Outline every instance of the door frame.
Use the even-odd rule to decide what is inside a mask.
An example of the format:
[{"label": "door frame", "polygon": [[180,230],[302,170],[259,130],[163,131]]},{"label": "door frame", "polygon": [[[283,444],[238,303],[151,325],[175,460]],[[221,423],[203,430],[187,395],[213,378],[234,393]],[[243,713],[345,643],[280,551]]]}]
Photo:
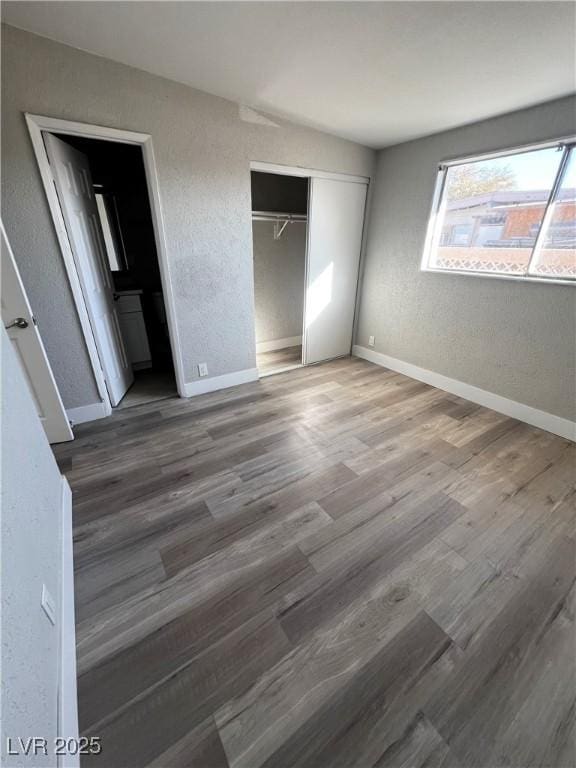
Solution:
[{"label": "door frame", "polygon": [[181,347],[176,319],[173,281],[167,254],[163,215],[151,135],[125,130],[25,113],[26,121],[47,199],[87,349],[99,395],[103,403],[106,417],[113,412],[83,293],[63,217],[42,135],[43,132],[69,135],[133,145],[141,147],[158,259],[177,388],[180,397],[185,397],[185,385]]},{"label": "door frame", "polygon": [[259,161],[250,161],[250,171],[259,171],[279,175],[285,175],[301,177],[312,177],[343,181],[368,185],[370,181],[370,177],[336,172],[332,172],[318,169],[312,169],[299,166],[290,166]]},{"label": "door frame", "polygon": [[[249,172],[257,171],[279,175],[284,175],[308,178],[307,228],[305,262],[305,270],[303,290],[304,294],[304,307],[302,323],[302,366],[309,365],[305,363],[306,355],[306,296],[308,281],[310,234],[309,222],[311,217],[312,195],[312,182],[314,178],[334,180],[365,185],[367,189],[362,232],[359,264],[355,294],[355,301],[352,340],[353,346],[356,323],[360,279],[365,246],[366,227],[371,177],[306,168],[298,166],[290,166],[260,161],[249,161]],[[255,313],[255,289],[253,283],[253,305]]]}]

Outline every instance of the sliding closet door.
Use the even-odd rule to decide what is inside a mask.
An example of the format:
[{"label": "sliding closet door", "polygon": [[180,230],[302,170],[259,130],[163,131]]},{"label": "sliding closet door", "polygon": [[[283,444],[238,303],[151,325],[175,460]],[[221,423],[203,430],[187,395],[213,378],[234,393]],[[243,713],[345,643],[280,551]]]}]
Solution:
[{"label": "sliding closet door", "polygon": [[308,252],[304,330],[304,362],[309,364],[350,354],[363,225],[367,188],[366,184],[312,177],[309,213]]}]

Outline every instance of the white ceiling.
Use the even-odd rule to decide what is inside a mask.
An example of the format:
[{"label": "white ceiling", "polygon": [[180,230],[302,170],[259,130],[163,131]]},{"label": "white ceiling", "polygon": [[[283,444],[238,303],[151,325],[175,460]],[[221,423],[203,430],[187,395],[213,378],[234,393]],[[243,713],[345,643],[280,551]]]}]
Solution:
[{"label": "white ceiling", "polygon": [[378,148],[563,96],[575,91],[575,5],[571,2],[455,2],[49,2],[3,2],[1,15],[7,23],[282,117]]}]

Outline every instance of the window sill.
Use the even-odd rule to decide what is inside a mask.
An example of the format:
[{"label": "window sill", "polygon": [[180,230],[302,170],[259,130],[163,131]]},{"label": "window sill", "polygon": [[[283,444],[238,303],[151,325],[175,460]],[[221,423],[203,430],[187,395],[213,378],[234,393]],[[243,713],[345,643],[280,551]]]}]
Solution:
[{"label": "window sill", "polygon": [[493,279],[509,280],[526,283],[534,283],[543,284],[576,286],[576,279],[551,278],[543,277],[494,273],[466,270],[457,270],[427,267],[421,267],[420,271],[423,272],[450,275],[468,276]]}]

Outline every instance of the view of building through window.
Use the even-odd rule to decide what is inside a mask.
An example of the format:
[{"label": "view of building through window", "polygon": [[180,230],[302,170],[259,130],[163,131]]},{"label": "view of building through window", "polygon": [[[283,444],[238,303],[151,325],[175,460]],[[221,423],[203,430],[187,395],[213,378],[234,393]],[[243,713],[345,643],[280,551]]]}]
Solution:
[{"label": "view of building through window", "polygon": [[547,216],[547,225],[543,231],[539,246],[536,251],[530,270],[535,274],[556,275],[576,277],[576,152],[572,150],[567,160],[566,167],[555,200],[551,203]]},{"label": "view of building through window", "polygon": [[574,151],[566,147],[549,147],[541,149],[449,166],[444,171],[443,191],[437,212],[431,249],[427,266],[436,269],[518,275],[534,275],[553,278],[576,278],[576,161]]}]

